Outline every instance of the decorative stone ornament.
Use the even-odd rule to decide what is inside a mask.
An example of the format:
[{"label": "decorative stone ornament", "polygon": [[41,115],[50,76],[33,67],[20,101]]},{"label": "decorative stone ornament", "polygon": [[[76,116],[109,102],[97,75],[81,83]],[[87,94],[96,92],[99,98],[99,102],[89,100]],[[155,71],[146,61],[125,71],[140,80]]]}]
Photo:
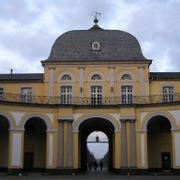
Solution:
[{"label": "decorative stone ornament", "polygon": [[99,42],[97,41],[96,41],[92,43],[92,51],[100,51],[101,50],[101,46]]}]

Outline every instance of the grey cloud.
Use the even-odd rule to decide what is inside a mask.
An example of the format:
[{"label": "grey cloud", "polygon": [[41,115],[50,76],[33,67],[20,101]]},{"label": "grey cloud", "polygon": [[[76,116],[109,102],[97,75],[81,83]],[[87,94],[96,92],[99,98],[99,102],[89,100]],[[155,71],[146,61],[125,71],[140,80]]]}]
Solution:
[{"label": "grey cloud", "polygon": [[[143,53],[154,60],[152,67],[159,71],[164,70],[161,67],[157,67],[160,61],[162,63],[167,63],[167,67],[165,70],[172,71],[172,70],[176,71],[180,71],[180,61],[178,61],[180,53],[179,54],[180,40],[180,34],[179,36],[180,27],[178,21],[180,18],[180,2],[167,3],[161,4],[159,0],[156,4],[152,3],[146,4],[142,4],[142,8],[138,8],[132,15],[137,18],[132,18],[130,22],[126,28],[131,30],[139,40],[142,45],[144,41],[153,44],[148,51],[148,53],[145,52]],[[168,62],[164,61],[166,60],[161,57],[168,58]]]},{"label": "grey cloud", "polygon": [[[148,58],[154,59],[152,67],[153,70],[162,70],[158,66],[160,61],[163,63],[163,57],[168,58],[168,63],[172,62],[171,67],[167,67],[165,70],[172,71],[172,67],[175,71],[180,71],[180,61],[177,61],[179,57],[180,35],[179,36],[180,26],[178,22],[180,18],[180,2],[175,0],[166,0],[162,2],[161,0],[136,0],[138,1],[130,0],[111,0],[113,1],[105,0],[93,1],[89,0],[85,1],[81,0],[71,1],[73,0],[30,0],[32,1],[24,0],[4,0],[0,2],[0,10],[1,14],[0,19],[0,27],[2,31],[0,35],[0,45],[15,54],[20,54],[26,60],[30,62],[37,62],[48,57],[52,46],[57,37],[66,31],[74,29],[89,29],[93,24],[93,18],[91,15],[91,10],[96,10],[102,13],[99,24],[104,28],[111,29],[120,29],[132,33],[139,41],[142,47],[144,55]],[[150,44],[150,47],[145,47],[144,44]],[[1,61],[2,57],[0,57],[0,63]],[[19,71],[23,71],[20,68]]]}]

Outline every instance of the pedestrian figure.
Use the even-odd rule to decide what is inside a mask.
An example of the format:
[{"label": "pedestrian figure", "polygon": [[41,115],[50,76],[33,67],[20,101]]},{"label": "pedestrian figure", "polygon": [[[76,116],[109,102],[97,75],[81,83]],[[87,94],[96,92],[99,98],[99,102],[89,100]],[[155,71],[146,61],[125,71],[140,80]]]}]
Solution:
[{"label": "pedestrian figure", "polygon": [[103,166],[103,162],[101,160],[100,164],[100,168],[102,172]]},{"label": "pedestrian figure", "polygon": [[98,162],[94,161],[93,166],[94,166],[94,170],[97,170],[97,163]]},{"label": "pedestrian figure", "polygon": [[91,162],[88,164],[89,170],[92,170],[93,162]]}]

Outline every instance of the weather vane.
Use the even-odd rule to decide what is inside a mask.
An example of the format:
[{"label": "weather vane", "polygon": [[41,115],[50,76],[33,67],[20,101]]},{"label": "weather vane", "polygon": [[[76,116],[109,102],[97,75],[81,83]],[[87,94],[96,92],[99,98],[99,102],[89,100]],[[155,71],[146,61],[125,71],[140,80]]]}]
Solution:
[{"label": "weather vane", "polygon": [[94,23],[97,24],[99,20],[98,21],[98,17],[102,14],[96,11],[92,11],[92,13],[94,17]]}]

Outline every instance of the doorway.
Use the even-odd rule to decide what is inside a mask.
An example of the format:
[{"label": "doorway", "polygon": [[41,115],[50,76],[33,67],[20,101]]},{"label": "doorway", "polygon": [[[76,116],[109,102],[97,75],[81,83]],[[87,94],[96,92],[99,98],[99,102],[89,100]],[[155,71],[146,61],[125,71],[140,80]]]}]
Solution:
[{"label": "doorway", "polygon": [[33,152],[25,152],[24,157],[24,169],[27,170],[32,170],[33,168],[33,160],[34,156]]},{"label": "doorway", "polygon": [[171,161],[170,152],[162,152],[161,155],[162,168],[165,170],[169,170],[171,167]]}]

